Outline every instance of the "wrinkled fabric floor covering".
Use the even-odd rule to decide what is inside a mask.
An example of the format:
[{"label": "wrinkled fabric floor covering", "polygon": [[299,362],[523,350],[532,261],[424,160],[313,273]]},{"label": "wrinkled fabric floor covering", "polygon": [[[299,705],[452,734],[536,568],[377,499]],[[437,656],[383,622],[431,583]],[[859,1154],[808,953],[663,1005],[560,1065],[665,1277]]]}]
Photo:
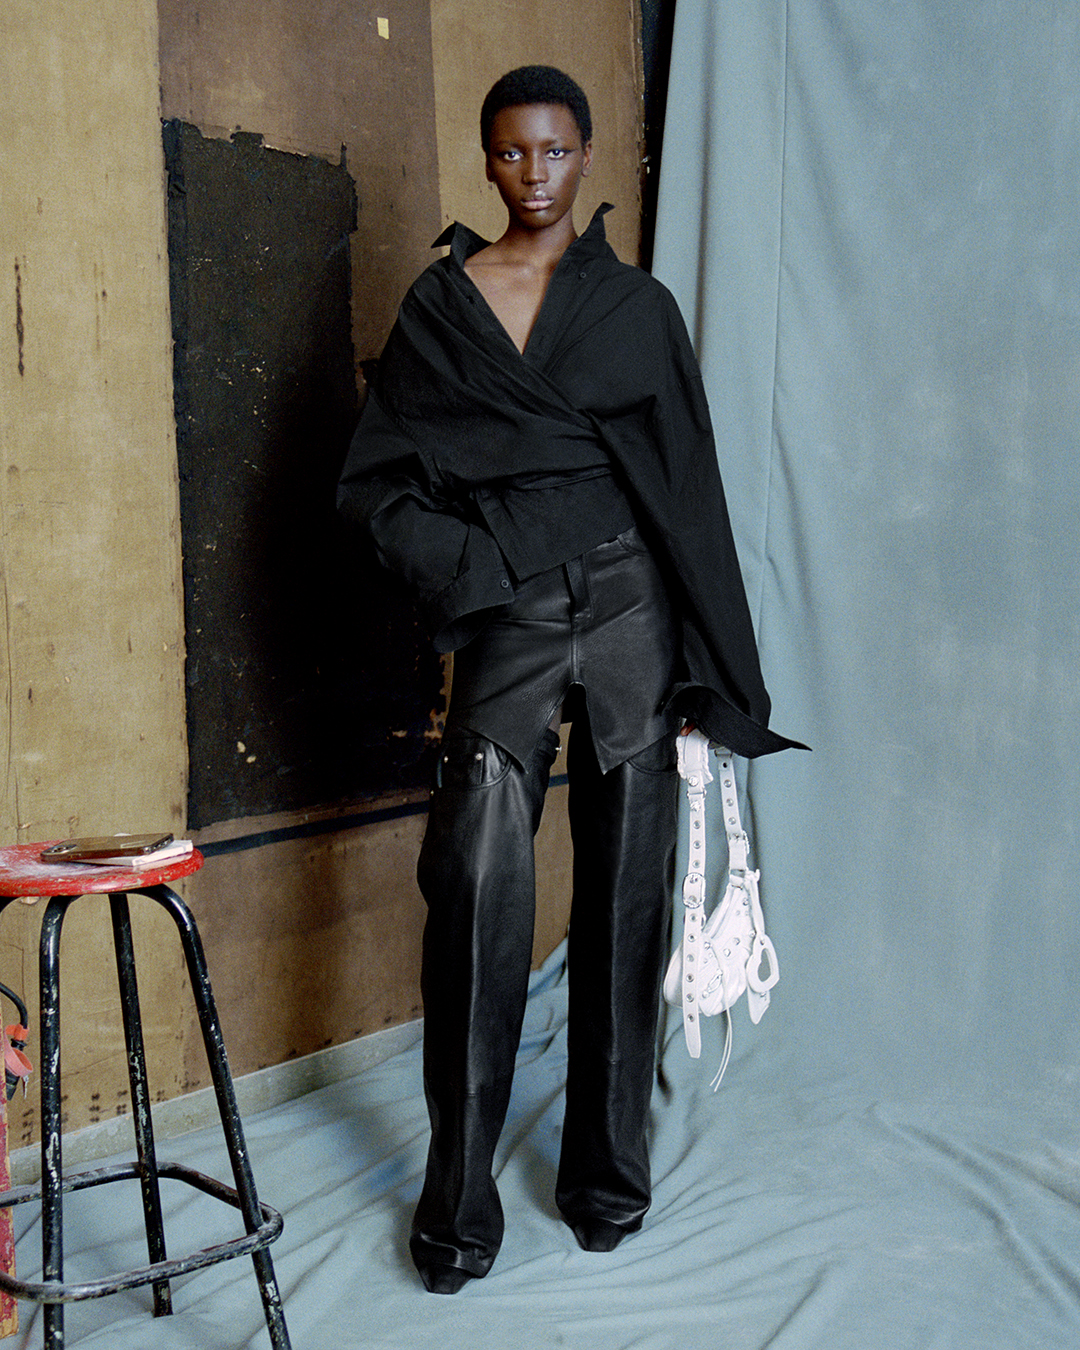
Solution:
[{"label": "wrinkled fabric floor covering", "polygon": [[[709,1092],[710,1062],[689,1063],[675,1021],[664,1060],[668,1084],[655,1096],[655,1204],[644,1229],[613,1254],[584,1254],[556,1216],[552,1199],[565,1057],[565,994],[560,951],[535,978],[498,1182],[508,1218],[506,1243],[491,1276],[450,1299],[424,1293],[407,1258],[408,1223],[420,1186],[426,1139],[418,1047],[360,1075],[245,1122],[261,1196],[286,1214],[285,1233],[272,1250],[295,1350],[572,1347],[576,1350],[664,1350],[702,1342],[729,1350],[905,1350],[1043,1350],[1080,1344],[1080,1133],[1063,1108],[1030,1102],[897,1104],[867,1099],[843,1080],[798,1087],[778,1080],[768,1018],[755,1030],[737,1009],[735,1058],[719,1095]],[[235,1350],[269,1345],[250,1259],[240,1258],[174,1284],[174,1317],[152,1322],[146,1289],[68,1308],[68,1345],[119,1350]],[[136,1187],[117,1186],[68,1198],[68,1278],[87,1278],[144,1262]],[[232,1213],[175,1183],[164,1184],[171,1251],[203,1245],[232,1233]],[[228,1168],[213,1130],[163,1143],[159,1153],[224,1178]],[[21,1343],[41,1344],[41,1313],[23,1303]],[[19,1246],[20,1273],[33,1274],[36,1220]],[[706,1056],[719,1052],[720,1028],[711,1026]]]}]

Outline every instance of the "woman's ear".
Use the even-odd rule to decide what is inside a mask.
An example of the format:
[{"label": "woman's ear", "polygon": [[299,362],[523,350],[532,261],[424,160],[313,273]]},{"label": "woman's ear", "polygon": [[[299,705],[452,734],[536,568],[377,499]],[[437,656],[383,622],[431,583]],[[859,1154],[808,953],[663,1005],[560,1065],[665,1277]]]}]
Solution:
[{"label": "woman's ear", "polygon": [[592,160],[592,145],[590,140],[583,146],[582,176],[587,176],[590,171]]}]

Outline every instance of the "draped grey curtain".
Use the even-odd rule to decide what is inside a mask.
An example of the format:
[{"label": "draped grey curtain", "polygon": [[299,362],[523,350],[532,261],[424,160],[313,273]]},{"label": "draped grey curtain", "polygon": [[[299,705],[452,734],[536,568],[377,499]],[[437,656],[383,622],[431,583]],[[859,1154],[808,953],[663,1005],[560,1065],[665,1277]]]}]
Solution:
[{"label": "draped grey curtain", "polygon": [[[1080,852],[1078,848],[1080,401],[1080,4],[896,0],[678,0],[653,271],[677,293],[700,354],[777,728],[814,746],[750,766],[755,852],[783,976],[762,1026],[736,1025],[736,1055],[723,1092],[758,1094],[786,1160],[808,1144],[807,1121],[833,1121],[838,1147],[814,1174],[811,1190],[873,1206],[889,1189],[872,1159],[886,1137],[898,1178],[941,1176],[926,1204],[929,1262],[913,1288],[888,1264],[873,1267],[874,1312],[899,1333],[862,1344],[1079,1344]],[[847,1345],[839,1324],[791,1345]],[[968,1340],[948,1309],[984,1309]],[[863,1135],[835,1127],[851,1116],[891,1124]],[[910,1321],[931,1290],[933,1337]]]},{"label": "draped grey curtain", "polygon": [[758,860],[764,865],[770,920],[788,958],[769,1039],[795,1040],[808,1068],[832,1060],[858,1065],[900,1091],[949,1081],[991,1091],[1072,1089],[1080,1070],[1080,855],[1077,838],[1080,726],[1080,5],[859,0],[679,0],[654,270],[677,294],[700,351],[777,727],[814,745],[813,755],[789,753],[752,769]]}]

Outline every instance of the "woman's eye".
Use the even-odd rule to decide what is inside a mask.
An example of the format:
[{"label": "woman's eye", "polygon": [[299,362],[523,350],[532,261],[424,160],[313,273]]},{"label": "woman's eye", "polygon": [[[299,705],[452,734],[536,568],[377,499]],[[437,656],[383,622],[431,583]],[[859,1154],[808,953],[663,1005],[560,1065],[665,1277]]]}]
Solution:
[{"label": "woman's eye", "polygon": [[566,152],[563,148],[552,148],[549,152],[549,156],[556,159],[560,159],[565,156]]}]

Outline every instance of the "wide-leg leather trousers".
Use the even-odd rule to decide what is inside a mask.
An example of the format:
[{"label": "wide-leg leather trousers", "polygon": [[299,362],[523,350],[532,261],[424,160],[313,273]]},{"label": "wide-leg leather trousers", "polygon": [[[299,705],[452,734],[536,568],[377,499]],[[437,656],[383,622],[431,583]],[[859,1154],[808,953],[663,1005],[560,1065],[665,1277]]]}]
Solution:
[{"label": "wide-leg leather trousers", "polygon": [[411,1246],[415,1262],[457,1267],[476,1277],[487,1273],[503,1239],[503,1214],[492,1174],[492,1159],[505,1117],[525,1007],[532,948],[534,905],[533,838],[540,820],[549,771],[559,745],[556,734],[546,730],[528,765],[518,767],[507,752],[474,733],[447,734],[417,875],[428,905],[421,978],[424,1007],[424,1083],[432,1130],[425,1183],[414,1220]]},{"label": "wide-leg leather trousers", "polygon": [[[452,708],[417,874],[429,909],[423,945],[422,987],[425,1011],[424,1080],[432,1131],[426,1177],[414,1220],[411,1247],[418,1268],[447,1267],[472,1276],[485,1275],[499,1250],[505,1224],[491,1166],[508,1105],[530,971],[534,913],[534,838],[558,741],[551,729],[541,729],[529,751],[516,755],[455,716]],[[556,1190],[556,1204],[584,1246],[605,1247],[639,1227],[651,1200],[647,1139],[660,983],[666,952],[677,808],[674,738],[670,731],[603,772],[588,715],[576,716],[569,744],[570,818],[574,849],[574,886],[569,939],[569,1056],[565,1121]],[[670,614],[662,601],[646,624],[641,613],[642,559],[622,568],[625,590],[635,597],[623,635],[633,640],[621,652],[617,619],[606,636],[623,681],[628,662],[666,682],[672,665]],[[570,602],[561,637],[548,635],[568,647],[567,682],[575,683],[574,651],[581,647],[582,626],[607,622],[595,603],[605,584],[576,586],[568,573]],[[586,691],[590,710],[604,695],[595,676]],[[657,709],[665,686],[645,692],[642,706]],[[536,709],[535,689],[525,703]]]}]

